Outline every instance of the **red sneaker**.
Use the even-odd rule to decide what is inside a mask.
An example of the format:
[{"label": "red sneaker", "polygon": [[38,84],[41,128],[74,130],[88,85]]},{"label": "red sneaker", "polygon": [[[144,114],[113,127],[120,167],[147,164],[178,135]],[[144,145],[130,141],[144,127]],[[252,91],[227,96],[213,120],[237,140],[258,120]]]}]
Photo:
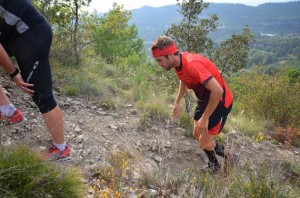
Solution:
[{"label": "red sneaker", "polygon": [[64,151],[60,151],[56,146],[52,145],[49,149],[46,150],[41,152],[42,156],[42,157],[44,160],[59,161],[66,161],[71,159],[71,152],[68,146],[67,145]]},{"label": "red sneaker", "polygon": [[26,119],[24,117],[22,112],[18,109],[16,109],[14,113],[11,117],[5,116],[0,113],[0,122],[4,122],[4,125],[15,125],[23,123]]}]

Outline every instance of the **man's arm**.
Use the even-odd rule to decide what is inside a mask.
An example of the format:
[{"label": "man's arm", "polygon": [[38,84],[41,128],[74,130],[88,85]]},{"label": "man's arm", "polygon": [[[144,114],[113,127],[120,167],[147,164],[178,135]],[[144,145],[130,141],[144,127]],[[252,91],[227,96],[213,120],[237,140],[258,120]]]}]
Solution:
[{"label": "man's arm", "polygon": [[196,131],[198,131],[203,134],[209,133],[208,132],[208,130],[209,118],[212,114],[216,108],[219,103],[221,98],[224,91],[215,78],[211,78],[204,87],[210,91],[209,101],[207,106],[204,111],[201,118],[197,121],[196,127]]},{"label": "man's arm", "polygon": [[13,64],[7,53],[1,43],[0,44],[0,65],[5,68],[6,71],[10,74],[14,73],[16,71],[16,67]]},{"label": "man's arm", "polygon": [[18,87],[24,92],[30,95],[31,95],[35,92],[29,87],[33,87],[33,84],[25,83],[19,71],[13,64],[5,49],[4,48],[0,42],[0,65],[5,68],[5,69],[10,75],[12,79],[16,84],[17,88]]},{"label": "man's arm", "polygon": [[211,78],[204,87],[210,91],[209,101],[207,106],[202,116],[203,118],[208,119],[214,111],[218,105],[222,96],[224,91],[215,78]]},{"label": "man's arm", "polygon": [[178,118],[179,114],[179,105],[182,98],[186,92],[186,86],[181,80],[180,82],[178,91],[174,104],[173,111],[172,113],[174,118]]}]

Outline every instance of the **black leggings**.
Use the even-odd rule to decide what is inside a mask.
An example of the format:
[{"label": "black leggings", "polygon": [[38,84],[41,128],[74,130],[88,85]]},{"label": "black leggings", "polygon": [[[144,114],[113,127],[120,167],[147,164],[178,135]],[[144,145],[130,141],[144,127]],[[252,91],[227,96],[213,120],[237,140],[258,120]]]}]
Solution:
[{"label": "black leggings", "polygon": [[18,63],[22,76],[25,82],[29,83],[34,84],[33,90],[35,91],[34,96],[32,97],[34,101],[38,106],[42,114],[50,111],[55,108],[57,104],[53,97],[52,86],[51,67],[50,69],[49,56],[50,48],[52,40],[52,30],[50,25],[45,21],[36,25],[25,32],[12,41],[9,46]]}]

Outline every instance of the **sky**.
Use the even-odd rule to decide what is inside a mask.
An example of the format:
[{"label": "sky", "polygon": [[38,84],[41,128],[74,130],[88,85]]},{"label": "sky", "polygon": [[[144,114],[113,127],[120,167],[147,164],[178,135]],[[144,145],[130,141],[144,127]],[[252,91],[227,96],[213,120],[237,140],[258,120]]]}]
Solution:
[{"label": "sky", "polygon": [[[129,10],[139,8],[143,6],[159,7],[161,6],[175,4],[178,2],[175,0],[92,0],[89,9],[91,11],[95,10],[102,13],[107,12],[112,8],[112,4],[115,2],[119,4],[120,5],[124,5],[124,9]],[[203,2],[227,3],[241,3],[246,5],[255,6],[256,6],[260,4],[272,2],[285,2],[294,1],[292,0],[207,0]]]}]

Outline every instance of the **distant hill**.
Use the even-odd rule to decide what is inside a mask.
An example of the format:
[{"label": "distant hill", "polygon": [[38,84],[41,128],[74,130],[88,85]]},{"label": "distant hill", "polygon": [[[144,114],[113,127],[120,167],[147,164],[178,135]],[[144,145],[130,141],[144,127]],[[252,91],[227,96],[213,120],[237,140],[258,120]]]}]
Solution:
[{"label": "distant hill", "polygon": [[[222,3],[210,3],[209,8],[201,13],[201,17],[206,17],[212,14],[217,14],[219,18],[218,25],[218,30],[210,35],[214,40],[215,42],[225,40],[232,34],[235,32],[239,34],[245,25],[248,25],[253,33],[257,36],[291,35],[300,35],[300,1],[292,1],[294,2],[282,3],[268,3],[257,6],[247,6],[242,4]],[[182,17],[178,11],[179,7],[175,5],[169,5],[155,8],[146,6],[138,9],[131,10],[133,18],[129,22],[136,25],[139,31],[139,36],[143,39],[146,44],[152,42],[156,37],[160,35],[172,25],[170,24],[181,22]]]}]

